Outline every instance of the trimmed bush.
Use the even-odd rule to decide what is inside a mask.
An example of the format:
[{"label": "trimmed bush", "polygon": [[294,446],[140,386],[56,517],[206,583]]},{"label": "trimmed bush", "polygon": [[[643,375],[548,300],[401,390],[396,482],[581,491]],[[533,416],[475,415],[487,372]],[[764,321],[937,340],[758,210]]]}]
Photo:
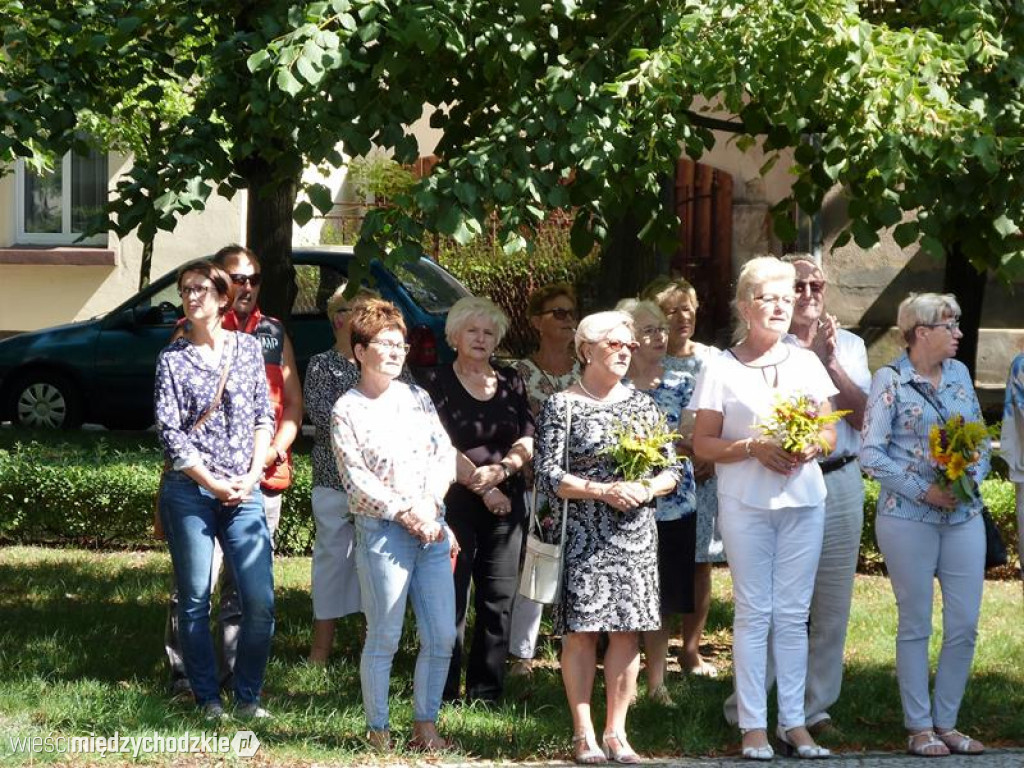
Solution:
[{"label": "trimmed bush", "polygon": [[[155,499],[163,461],[162,454],[156,444],[129,449],[114,449],[101,437],[89,446],[65,442],[17,442],[7,449],[0,449],[0,539],[20,543],[71,544],[101,548],[133,548],[160,545],[152,534]],[[308,456],[300,455],[296,457],[296,483],[285,493],[277,550],[287,554],[309,553],[312,547],[313,529],[310,501],[310,468]]]},{"label": "trimmed bush", "polygon": [[[118,440],[86,439],[80,434],[73,443],[57,434],[35,433],[29,441],[16,440],[0,450],[0,540],[18,543],[70,544],[103,548],[135,548],[161,545],[152,535],[153,510],[163,458],[156,442],[118,446]],[[315,530],[311,510],[311,468],[308,453],[294,453],[295,481],[284,495],[280,526],[276,537],[277,551],[288,555],[311,554]],[[1013,562],[1017,557],[1017,528],[1013,484],[1003,479],[987,479],[982,485],[982,495],[1006,541]],[[883,562],[875,540],[875,510],[878,494],[878,483],[865,479],[865,519],[861,545],[860,570],[877,571]]]}]

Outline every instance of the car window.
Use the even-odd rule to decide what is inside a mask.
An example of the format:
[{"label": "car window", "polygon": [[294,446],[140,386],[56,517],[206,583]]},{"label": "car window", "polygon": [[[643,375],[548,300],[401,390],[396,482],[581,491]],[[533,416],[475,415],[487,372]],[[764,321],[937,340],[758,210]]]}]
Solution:
[{"label": "car window", "polygon": [[141,325],[164,325],[173,324],[184,315],[181,299],[177,290],[177,282],[173,281],[152,295],[135,305],[135,311],[137,322]]},{"label": "car window", "polygon": [[470,294],[461,284],[446,272],[428,259],[420,259],[419,261],[402,264],[392,267],[393,272],[418,305],[429,313],[439,314],[446,313],[455,302]]},{"label": "car window", "polygon": [[296,295],[292,309],[292,316],[325,315],[328,301],[338,287],[345,282],[346,277],[344,273],[335,267],[326,265],[295,265]]}]

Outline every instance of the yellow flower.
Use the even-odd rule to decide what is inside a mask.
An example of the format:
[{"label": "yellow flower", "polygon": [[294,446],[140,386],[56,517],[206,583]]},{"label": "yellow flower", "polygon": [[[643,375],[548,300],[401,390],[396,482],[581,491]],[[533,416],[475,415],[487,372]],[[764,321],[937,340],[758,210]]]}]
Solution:
[{"label": "yellow flower", "polygon": [[950,459],[946,471],[946,475],[950,481],[955,481],[963,476],[967,463],[963,455],[956,453]]}]

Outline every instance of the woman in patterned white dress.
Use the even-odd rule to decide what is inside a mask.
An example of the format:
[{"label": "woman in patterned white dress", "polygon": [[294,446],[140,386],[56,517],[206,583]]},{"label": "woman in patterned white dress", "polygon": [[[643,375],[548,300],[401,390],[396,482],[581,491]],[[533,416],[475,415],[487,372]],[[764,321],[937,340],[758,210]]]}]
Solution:
[{"label": "woman in patterned white dress", "polygon": [[[552,396],[545,405],[539,423],[536,462],[538,487],[551,496],[568,500],[568,519],[564,544],[564,573],[562,593],[554,611],[555,631],[563,635],[562,674],[574,725],[574,760],[587,764],[612,760],[626,764],[640,761],[626,738],[625,719],[635,691],[639,662],[639,632],[660,628],[656,529],[653,498],[671,493],[680,477],[674,466],[642,481],[625,481],[617,474],[614,462],[601,451],[617,442],[617,430],[626,425],[642,430],[660,423],[660,411],[650,396],[622,384],[635,344],[630,316],[620,312],[601,312],[583,319],[576,333],[576,352],[584,367],[581,379],[564,392]],[[597,746],[589,706],[595,674],[598,636],[607,631],[609,643],[603,659],[607,695],[603,751]]]},{"label": "woman in patterned white dress", "polygon": [[[573,340],[576,329],[577,303],[573,287],[567,283],[556,283],[539,288],[530,295],[527,311],[531,325],[537,331],[539,342],[538,350],[531,356],[515,362],[513,366],[525,385],[529,404],[535,418],[539,416],[542,407],[550,396],[567,388],[579,378],[580,368],[573,351]],[[543,610],[543,605],[516,593],[510,621],[509,652],[512,661],[508,675],[531,675]],[[527,502],[529,506],[531,492],[527,490]],[[538,509],[544,505],[538,500]]]}]

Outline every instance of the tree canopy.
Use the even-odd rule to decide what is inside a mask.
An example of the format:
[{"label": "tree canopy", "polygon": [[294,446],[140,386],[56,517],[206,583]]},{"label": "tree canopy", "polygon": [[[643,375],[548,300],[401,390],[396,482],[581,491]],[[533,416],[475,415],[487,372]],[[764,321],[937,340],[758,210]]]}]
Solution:
[{"label": "tree canopy", "polygon": [[431,122],[442,131],[439,165],[390,209],[373,213],[364,227],[359,254],[403,260],[415,253],[428,229],[468,240],[496,213],[507,249],[518,250],[551,207],[574,207],[573,247],[587,251],[627,210],[650,242],[667,243],[677,224],[659,192],[682,149],[697,158],[714,142],[713,127],[729,130],[740,148],[758,143],[771,154],[793,147],[793,194],[774,211],[780,237],[791,235],[794,205],[813,213],[836,183],[844,187],[851,219],[846,236],[867,248],[883,227],[896,226],[896,241],[940,255],[955,237],[974,264],[1009,276],[1021,272],[1020,94],[1022,19],[1021,4],[991,0],[924,0],[914,4],[841,0],[365,0],[286,1],[120,0],[0,0],[0,160],[69,147],[86,114],[117,124],[131,116],[118,91],[155,105],[175,93],[188,104],[161,150],[137,161],[112,211],[117,231],[129,231],[145,222],[171,229],[178,215],[203,207],[211,192],[250,191],[248,237],[272,273],[265,299],[277,313],[287,308],[290,279],[290,223],[330,209],[332,201],[325,185],[308,185],[309,203],[296,203],[303,167],[343,164],[339,142],[351,156],[382,146],[406,163],[421,153],[407,127],[430,105],[438,105]]}]

